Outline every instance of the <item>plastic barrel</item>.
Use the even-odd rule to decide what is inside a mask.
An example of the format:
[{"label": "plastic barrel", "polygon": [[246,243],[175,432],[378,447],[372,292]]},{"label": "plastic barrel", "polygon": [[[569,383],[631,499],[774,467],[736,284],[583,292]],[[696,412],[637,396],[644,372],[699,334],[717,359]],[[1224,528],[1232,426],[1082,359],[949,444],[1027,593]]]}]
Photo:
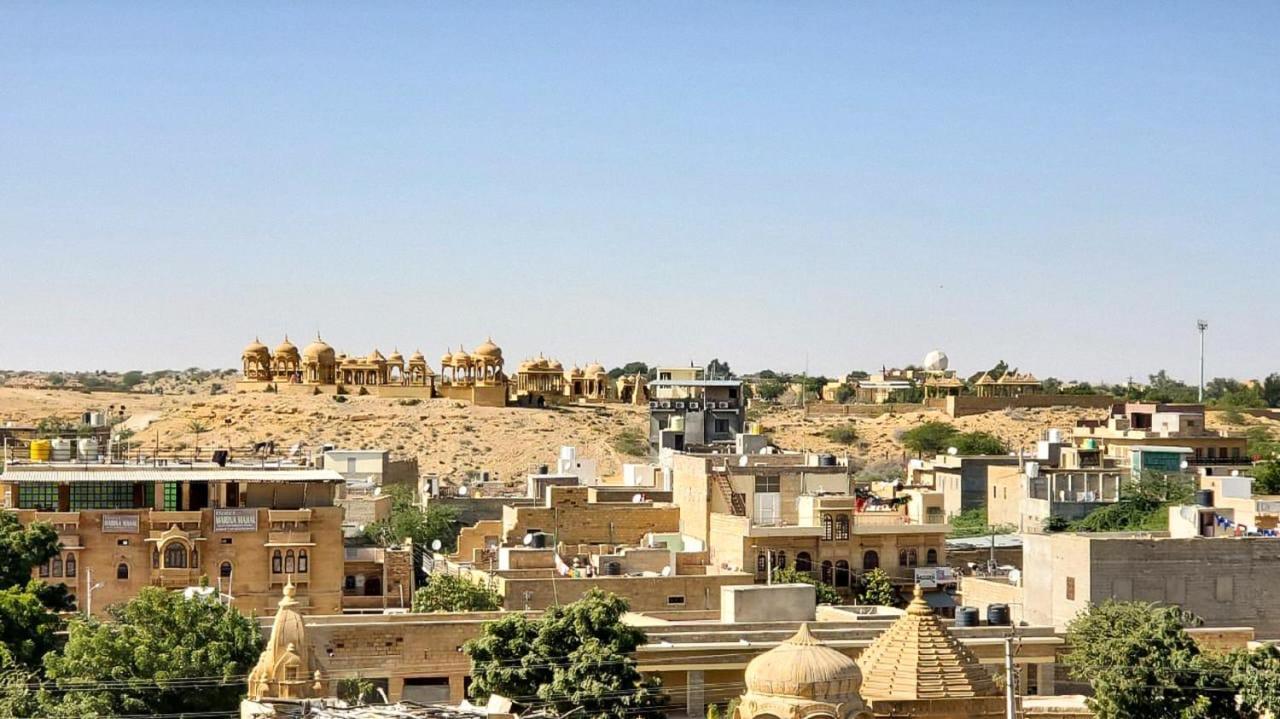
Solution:
[{"label": "plastic barrel", "polygon": [[1007,604],[990,604],[987,609],[987,620],[989,625],[996,626],[1007,626],[1011,624],[1010,608]]},{"label": "plastic barrel", "polygon": [[980,618],[979,611],[976,607],[966,606],[956,608],[954,626],[959,627],[975,627],[980,625]]}]

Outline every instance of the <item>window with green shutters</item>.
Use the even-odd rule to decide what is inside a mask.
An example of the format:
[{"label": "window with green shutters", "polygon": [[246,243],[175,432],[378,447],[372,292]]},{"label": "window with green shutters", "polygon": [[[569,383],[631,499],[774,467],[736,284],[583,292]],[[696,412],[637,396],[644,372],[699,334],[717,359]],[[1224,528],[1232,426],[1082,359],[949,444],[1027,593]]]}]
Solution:
[{"label": "window with green shutters", "polygon": [[70,507],[72,511],[99,509],[128,509],[133,508],[133,493],[131,484],[120,482],[76,482],[71,485],[70,500]]},{"label": "window with green shutters", "polygon": [[57,485],[48,483],[18,483],[18,508],[22,509],[57,510],[59,505]]},{"label": "window with green shutters", "polygon": [[163,511],[176,511],[178,508],[178,483],[174,482],[166,482],[163,486]]}]

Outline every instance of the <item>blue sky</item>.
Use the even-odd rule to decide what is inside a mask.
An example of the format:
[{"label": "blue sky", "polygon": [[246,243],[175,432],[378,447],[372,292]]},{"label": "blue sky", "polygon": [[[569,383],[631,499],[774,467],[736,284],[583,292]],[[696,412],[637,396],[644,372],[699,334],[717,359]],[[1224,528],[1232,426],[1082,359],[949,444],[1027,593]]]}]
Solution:
[{"label": "blue sky", "polygon": [[939,346],[966,372],[1002,359],[1043,376],[1122,379],[1163,368],[1191,380],[1196,364],[1195,318],[1210,320],[1209,375],[1257,376],[1280,368],[1273,325],[1280,307],[1273,285],[1280,231],[1280,3],[364,3],[0,3],[0,246],[7,261],[0,293],[0,367],[69,369],[237,365],[239,348],[256,335],[272,345],[287,331],[301,344],[317,329],[343,351],[441,349],[494,337],[512,359],[542,352],[571,363],[727,359],[735,369],[779,368],[831,373],[912,362]]}]

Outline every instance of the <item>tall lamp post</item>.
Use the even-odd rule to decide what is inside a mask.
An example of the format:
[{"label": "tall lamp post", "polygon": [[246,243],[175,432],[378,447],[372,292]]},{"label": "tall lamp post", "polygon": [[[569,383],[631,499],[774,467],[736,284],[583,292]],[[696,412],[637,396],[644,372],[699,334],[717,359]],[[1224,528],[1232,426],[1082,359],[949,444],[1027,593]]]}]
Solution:
[{"label": "tall lamp post", "polygon": [[1205,378],[1204,370],[1205,366],[1204,356],[1205,346],[1205,332],[1208,326],[1207,320],[1197,320],[1197,328],[1199,333],[1200,345],[1199,374],[1199,382],[1198,401],[1202,404],[1204,400]]}]

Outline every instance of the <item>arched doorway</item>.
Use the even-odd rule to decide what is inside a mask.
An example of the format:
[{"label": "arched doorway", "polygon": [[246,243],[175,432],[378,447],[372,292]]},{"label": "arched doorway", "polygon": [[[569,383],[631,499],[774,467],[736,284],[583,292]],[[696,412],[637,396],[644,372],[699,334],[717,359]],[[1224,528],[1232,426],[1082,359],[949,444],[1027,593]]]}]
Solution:
[{"label": "arched doorway", "polygon": [[866,550],[863,555],[863,569],[866,571],[870,571],[879,568],[880,564],[878,552],[871,550]]}]

